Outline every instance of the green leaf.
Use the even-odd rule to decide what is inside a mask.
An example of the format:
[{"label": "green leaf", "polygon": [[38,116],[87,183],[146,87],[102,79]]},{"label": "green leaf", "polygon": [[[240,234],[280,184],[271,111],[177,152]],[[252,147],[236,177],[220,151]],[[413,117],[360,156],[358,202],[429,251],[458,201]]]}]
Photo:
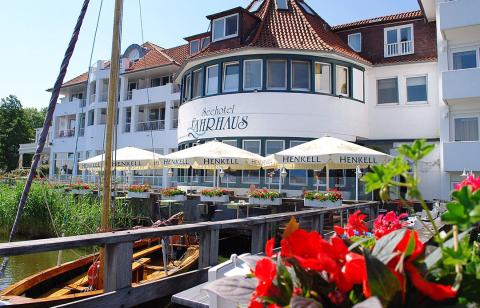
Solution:
[{"label": "green leaf", "polygon": [[393,253],[398,244],[404,237],[407,230],[405,229],[400,229],[392,232],[382,237],[376,242],[375,246],[372,251],[372,255],[385,264],[386,264],[394,257]]},{"label": "green leaf", "polygon": [[398,280],[392,272],[388,269],[386,265],[376,258],[366,252],[365,256],[366,268],[367,266],[368,284],[372,296],[377,296],[381,300],[385,307],[393,300],[397,293],[401,292],[401,288],[400,284]]},{"label": "green leaf", "polygon": [[418,139],[420,140],[415,140],[412,144],[412,145],[403,144],[399,147],[398,152],[402,155],[414,161],[419,161],[428,155],[434,149],[435,145],[433,144],[428,144],[426,140],[422,139]]}]

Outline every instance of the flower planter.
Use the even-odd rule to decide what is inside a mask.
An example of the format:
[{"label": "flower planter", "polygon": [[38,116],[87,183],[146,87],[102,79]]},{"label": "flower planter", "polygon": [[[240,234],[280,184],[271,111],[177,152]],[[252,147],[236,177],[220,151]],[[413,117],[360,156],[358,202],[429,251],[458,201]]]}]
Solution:
[{"label": "flower planter", "polygon": [[265,199],[263,198],[254,198],[250,197],[249,199],[249,203],[251,204],[266,205],[281,205],[282,203],[282,198]]},{"label": "flower planter", "polygon": [[224,203],[229,202],[229,195],[215,196],[212,197],[208,196],[201,195],[200,197],[200,201],[205,202],[209,202]]},{"label": "flower planter", "polygon": [[80,189],[72,189],[71,192],[72,194],[77,195],[83,195],[91,193],[91,191],[90,190],[82,189],[78,190]]},{"label": "flower planter", "polygon": [[187,196],[186,195],[182,195],[166,196],[162,195],[162,200],[173,200],[181,202],[183,202],[187,200]]},{"label": "flower planter", "polygon": [[337,207],[342,205],[342,200],[332,201],[324,201],[314,200],[304,199],[304,206],[307,207]]},{"label": "flower planter", "polygon": [[146,199],[150,198],[150,192],[136,192],[128,191],[128,197],[131,198]]}]

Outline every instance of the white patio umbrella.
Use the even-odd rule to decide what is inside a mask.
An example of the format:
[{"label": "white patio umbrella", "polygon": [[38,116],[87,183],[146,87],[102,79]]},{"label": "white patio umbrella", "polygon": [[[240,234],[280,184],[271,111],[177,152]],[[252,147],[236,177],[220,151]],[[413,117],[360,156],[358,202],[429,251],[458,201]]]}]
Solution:
[{"label": "white patio umbrella", "polygon": [[[170,168],[181,168],[186,169],[191,167],[194,169],[206,169],[215,171],[214,178],[216,175],[216,170],[226,169],[239,170],[256,170],[261,168],[263,163],[264,158],[261,156],[239,148],[215,140],[196,146],[192,147],[166,155],[160,160],[163,167]],[[214,187],[215,183],[216,179],[214,179]]]},{"label": "white patio umbrella", "polygon": [[[272,156],[267,157],[264,162],[264,168],[279,168],[309,170],[321,170],[326,167],[327,183],[327,190],[329,187],[329,169],[353,169],[366,168],[372,165],[382,164],[388,162],[392,157],[384,153],[343,140],[331,137],[323,137],[312,141],[304,143],[277,153]],[[356,172],[356,182],[357,189],[356,198],[358,201],[358,178],[359,172]]]},{"label": "white patio umbrella", "polygon": [[[113,167],[120,171],[143,170],[154,169],[159,169],[164,168],[158,163],[163,156],[159,154],[149,151],[133,147],[125,147],[112,152],[113,161],[112,166]],[[79,162],[79,170],[99,171],[104,168],[104,154],[102,154],[83,161]]]}]

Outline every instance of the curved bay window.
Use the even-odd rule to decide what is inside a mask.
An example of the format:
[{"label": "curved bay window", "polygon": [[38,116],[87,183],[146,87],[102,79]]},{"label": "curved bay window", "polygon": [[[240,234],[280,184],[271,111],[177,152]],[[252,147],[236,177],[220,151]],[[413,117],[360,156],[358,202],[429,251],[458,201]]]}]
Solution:
[{"label": "curved bay window", "polygon": [[352,63],[326,58],[297,55],[249,55],[215,60],[195,66],[185,73],[183,79],[182,101],[184,102],[206,96],[247,92],[302,92],[313,94],[340,96],[358,101],[364,102],[364,68]]}]

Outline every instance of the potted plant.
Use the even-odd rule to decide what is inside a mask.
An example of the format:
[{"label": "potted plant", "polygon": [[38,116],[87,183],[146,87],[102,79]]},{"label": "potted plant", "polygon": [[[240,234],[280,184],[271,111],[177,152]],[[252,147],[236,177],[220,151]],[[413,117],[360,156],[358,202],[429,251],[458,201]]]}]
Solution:
[{"label": "potted plant", "polygon": [[77,182],[77,183],[70,184],[68,187],[73,195],[82,195],[90,193],[92,188],[89,184],[81,182]]},{"label": "potted plant", "polygon": [[186,201],[186,192],[176,187],[170,187],[170,188],[163,189],[161,193],[162,199],[166,199],[180,201]]},{"label": "potted plant", "polygon": [[229,201],[229,197],[231,193],[231,191],[225,189],[217,188],[213,188],[209,189],[205,189],[200,192],[201,194],[200,201],[205,202],[217,202],[221,203],[222,202],[224,203]]},{"label": "potted plant", "polygon": [[266,189],[255,189],[249,193],[249,202],[250,204],[271,205],[280,205],[282,204],[282,200],[281,196],[279,192]]},{"label": "potted plant", "polygon": [[150,196],[150,191],[149,193],[150,187],[151,186],[144,184],[146,185],[140,184],[133,184],[135,185],[130,185],[128,188],[128,197],[133,198],[144,199],[148,199]]},{"label": "potted plant", "polygon": [[49,183],[49,188],[56,192],[63,193],[68,186],[68,185],[61,183],[51,183],[50,185]]},{"label": "potted plant", "polygon": [[313,191],[309,191],[304,194],[304,207],[333,207],[342,205],[342,197],[341,193],[337,191],[319,192]]}]

